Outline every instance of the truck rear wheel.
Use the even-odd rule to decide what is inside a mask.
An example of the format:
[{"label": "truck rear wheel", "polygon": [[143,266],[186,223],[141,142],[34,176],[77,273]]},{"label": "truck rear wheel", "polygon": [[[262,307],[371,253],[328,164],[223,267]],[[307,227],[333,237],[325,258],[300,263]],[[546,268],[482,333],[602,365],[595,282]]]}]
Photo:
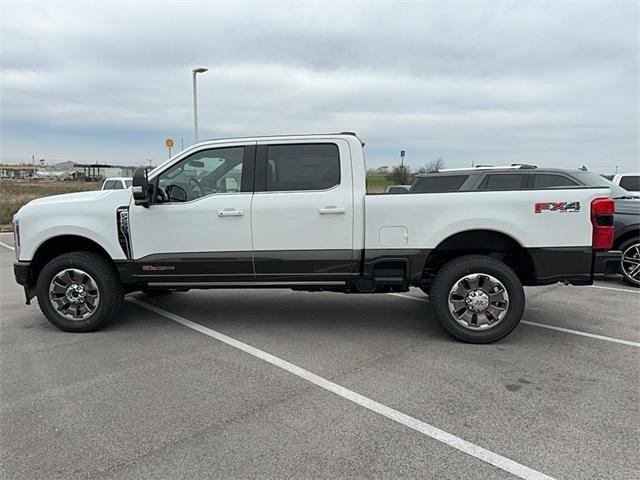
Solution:
[{"label": "truck rear wheel", "polygon": [[525,298],[523,287],[517,275],[505,264],[493,258],[479,255],[469,255],[451,261],[443,266],[439,271],[430,290],[430,301],[435,316],[447,332],[461,341],[472,343],[488,343],[496,341],[510,333],[519,323],[524,312]]},{"label": "truck rear wheel", "polygon": [[106,259],[96,253],[88,252],[73,252],[58,256],[45,265],[38,278],[37,287],[38,303],[43,314],[55,327],[68,332],[87,332],[99,329],[111,320],[121,307],[124,295],[123,289],[116,272]]}]

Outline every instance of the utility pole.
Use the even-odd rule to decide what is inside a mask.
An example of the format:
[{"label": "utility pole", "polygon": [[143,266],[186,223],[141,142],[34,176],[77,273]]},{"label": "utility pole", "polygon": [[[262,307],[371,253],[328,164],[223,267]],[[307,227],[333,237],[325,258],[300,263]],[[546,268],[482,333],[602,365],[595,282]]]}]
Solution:
[{"label": "utility pole", "polygon": [[405,176],[404,167],[404,163],[405,151],[403,150],[402,149],[400,153],[401,163],[401,168],[400,183],[403,184],[404,184]]},{"label": "utility pole", "polygon": [[201,67],[192,70],[193,99],[194,126],[194,135],[195,143],[198,143],[199,139],[198,132],[198,123],[197,100],[197,94],[196,75],[199,73],[203,73],[209,70]]}]

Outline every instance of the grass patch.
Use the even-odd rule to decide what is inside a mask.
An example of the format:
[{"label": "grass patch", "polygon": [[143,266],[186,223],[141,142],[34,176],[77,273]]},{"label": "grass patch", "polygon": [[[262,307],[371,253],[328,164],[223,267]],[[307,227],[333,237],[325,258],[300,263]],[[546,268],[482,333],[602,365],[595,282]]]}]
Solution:
[{"label": "grass patch", "polygon": [[388,186],[393,185],[393,181],[389,179],[385,176],[379,175],[375,175],[373,176],[368,176],[366,180],[367,188],[367,192],[372,193],[380,193],[384,192],[385,188]]},{"label": "grass patch", "polygon": [[102,185],[98,182],[62,182],[1,180],[0,183],[0,225],[9,224],[12,220],[13,215],[25,204],[32,200],[43,197],[54,195],[84,191],[99,190]]}]

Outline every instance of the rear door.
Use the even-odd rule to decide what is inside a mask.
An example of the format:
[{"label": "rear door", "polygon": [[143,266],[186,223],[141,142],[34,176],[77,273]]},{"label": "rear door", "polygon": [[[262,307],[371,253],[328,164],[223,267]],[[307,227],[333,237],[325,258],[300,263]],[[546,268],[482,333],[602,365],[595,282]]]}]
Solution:
[{"label": "rear door", "polygon": [[353,207],[351,161],[348,143],[341,139],[299,141],[294,143],[271,140],[258,142],[256,159],[255,188],[251,213],[255,271],[257,279],[279,281],[325,281],[344,280],[357,272],[353,251]]}]

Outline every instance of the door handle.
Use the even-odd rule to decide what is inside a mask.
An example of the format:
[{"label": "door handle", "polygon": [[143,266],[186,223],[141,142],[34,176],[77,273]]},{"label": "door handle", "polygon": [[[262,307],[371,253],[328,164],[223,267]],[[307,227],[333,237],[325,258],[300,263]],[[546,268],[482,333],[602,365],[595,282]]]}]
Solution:
[{"label": "door handle", "polygon": [[218,216],[221,217],[234,217],[243,216],[244,214],[242,210],[238,210],[231,208],[225,208],[225,209],[218,211]]},{"label": "door handle", "polygon": [[325,206],[327,207],[321,208],[319,210],[319,214],[323,215],[330,214],[345,214],[347,210],[343,207],[329,206]]}]

